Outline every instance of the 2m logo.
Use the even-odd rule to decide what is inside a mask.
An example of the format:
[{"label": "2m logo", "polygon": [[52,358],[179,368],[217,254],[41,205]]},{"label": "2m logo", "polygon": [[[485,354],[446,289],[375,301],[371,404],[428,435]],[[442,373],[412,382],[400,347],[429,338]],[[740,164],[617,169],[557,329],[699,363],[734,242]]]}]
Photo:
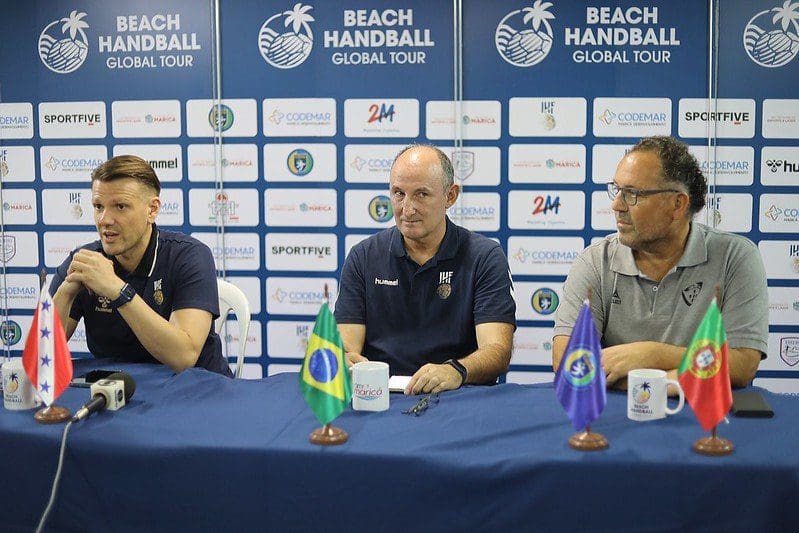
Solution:
[{"label": "2m logo", "polygon": [[375,122],[382,123],[385,118],[388,122],[392,122],[395,114],[394,108],[394,104],[387,106],[384,103],[379,105],[373,103],[369,108],[370,116],[367,123],[373,123]]},{"label": "2m logo", "polygon": [[533,200],[534,208],[532,212],[533,215],[546,214],[551,211],[555,214],[559,214],[559,209],[561,205],[559,196],[553,197],[547,194],[546,198],[543,196],[536,196]]}]

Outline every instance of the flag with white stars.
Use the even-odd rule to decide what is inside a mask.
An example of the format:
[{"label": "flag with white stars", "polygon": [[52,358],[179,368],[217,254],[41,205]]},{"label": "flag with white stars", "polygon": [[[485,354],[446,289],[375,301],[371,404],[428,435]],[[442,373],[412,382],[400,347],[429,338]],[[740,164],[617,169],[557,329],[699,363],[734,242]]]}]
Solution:
[{"label": "flag with white stars", "polygon": [[43,403],[48,406],[67,388],[72,378],[73,373],[71,357],[63,327],[49,291],[49,279],[42,288],[39,300],[26,341],[23,353],[23,365],[26,373]]}]

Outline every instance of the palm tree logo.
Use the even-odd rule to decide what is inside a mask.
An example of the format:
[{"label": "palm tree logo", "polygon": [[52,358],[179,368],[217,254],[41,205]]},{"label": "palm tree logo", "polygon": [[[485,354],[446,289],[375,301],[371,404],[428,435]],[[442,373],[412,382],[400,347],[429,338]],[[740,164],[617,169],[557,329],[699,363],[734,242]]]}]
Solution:
[{"label": "palm tree logo", "polygon": [[759,12],[749,20],[745,28],[743,36],[743,45],[748,56],[758,65],[769,68],[781,67],[795,58],[799,52],[799,2],[791,3],[791,0],[785,0],[782,6]]},{"label": "palm tree logo", "polygon": [[[85,62],[88,52],[88,40],[84,30],[90,27],[83,19],[88,14],[73,10],[68,17],[53,21],[41,32],[38,43],[40,59],[47,68],[54,72],[61,74],[71,73],[79,68]],[[60,24],[60,34],[57,32]]]},{"label": "palm tree logo", "polygon": [[633,394],[634,399],[636,403],[646,403],[650,399],[651,395],[651,386],[649,382],[644,381],[643,383],[634,387]]},{"label": "palm tree logo", "polygon": [[[547,10],[554,4],[540,0],[536,0],[532,6],[510,12],[498,24],[495,34],[495,46],[503,59],[514,66],[527,67],[538,64],[547,56],[551,49],[553,41],[553,31],[548,20],[555,20],[555,15]],[[532,26],[525,29],[517,30],[516,27],[523,27]],[[521,14],[521,21],[517,20]]]},{"label": "palm tree logo", "polygon": [[[308,12],[314,7],[297,2],[291,10],[276,14],[266,20],[259,31],[258,38],[258,48],[265,61],[276,68],[287,69],[293,68],[303,63],[310,54],[313,47],[313,34],[309,24],[315,20]],[[281,18],[283,22],[283,27],[291,30],[279,34]]]},{"label": "palm tree logo", "polygon": [[12,372],[4,385],[7,392],[12,393],[16,392],[19,386],[18,376],[16,372]]}]

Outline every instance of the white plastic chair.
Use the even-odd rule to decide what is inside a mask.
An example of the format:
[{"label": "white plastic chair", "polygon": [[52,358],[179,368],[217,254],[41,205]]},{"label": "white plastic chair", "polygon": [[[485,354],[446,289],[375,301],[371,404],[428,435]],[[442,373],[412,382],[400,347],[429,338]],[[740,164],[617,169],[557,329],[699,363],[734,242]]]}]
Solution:
[{"label": "white plastic chair", "polygon": [[244,293],[237,287],[231,283],[221,279],[217,279],[218,288],[220,316],[215,322],[215,327],[216,333],[222,336],[221,333],[227,320],[228,314],[232,311],[236,316],[239,332],[239,345],[235,372],[234,373],[235,378],[240,378],[242,373],[244,360],[244,354],[247,341],[247,336],[251,318],[250,307],[249,303]]}]

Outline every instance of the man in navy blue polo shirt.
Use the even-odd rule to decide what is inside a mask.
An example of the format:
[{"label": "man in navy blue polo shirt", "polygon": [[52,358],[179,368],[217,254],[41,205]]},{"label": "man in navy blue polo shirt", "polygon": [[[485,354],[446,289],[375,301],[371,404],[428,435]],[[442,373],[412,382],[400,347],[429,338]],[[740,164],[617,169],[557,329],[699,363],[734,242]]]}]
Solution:
[{"label": "man in navy blue polo shirt", "polygon": [[95,357],[114,357],[133,362],[162,362],[178,372],[191,367],[201,367],[228,376],[232,375],[222,355],[220,339],[213,329],[213,321],[219,315],[216,273],[212,256],[207,246],[188,236],[158,229],[154,222],[160,208],[160,183],[149,163],[135,156],[118,156],[100,165],[92,174],[92,198],[95,222],[101,239],[74,250],[58,269],[51,285],[55,304],[64,321],[67,338],[71,337],[80,319],[85,321],[88,348]]},{"label": "man in navy blue polo shirt", "polygon": [[445,212],[457,199],[460,189],[453,181],[453,169],[449,158],[437,148],[427,145],[413,145],[403,150],[395,159],[390,176],[390,193],[396,226],[376,234],[353,247],[343,267],[335,312],[349,364],[367,360],[387,361],[392,374],[412,375],[405,394],[434,393],[458,388],[465,383],[480,384],[493,383],[509,366],[515,323],[515,305],[507,260],[498,243],[453,224]]}]

